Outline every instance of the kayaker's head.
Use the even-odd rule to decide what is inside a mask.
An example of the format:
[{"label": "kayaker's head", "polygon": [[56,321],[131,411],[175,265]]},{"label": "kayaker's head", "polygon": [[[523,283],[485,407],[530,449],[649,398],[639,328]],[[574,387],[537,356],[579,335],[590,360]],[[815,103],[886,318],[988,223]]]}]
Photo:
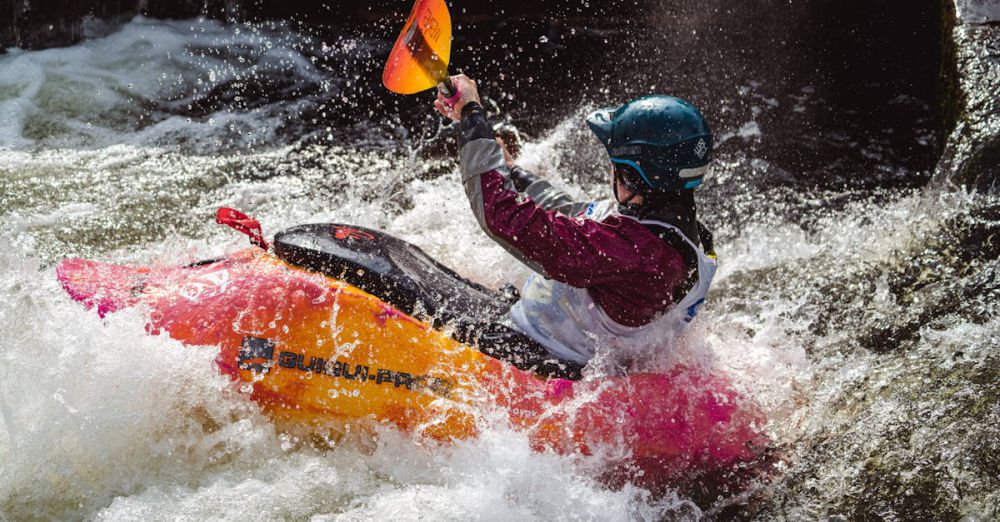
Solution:
[{"label": "kayaker's head", "polygon": [[701,184],[712,156],[713,138],[706,121],[697,108],[685,101],[671,96],[653,95],[633,100],[617,108],[600,109],[587,116],[587,124],[607,149],[612,165],[612,187],[619,204],[647,206],[679,198],[693,201],[692,189]]}]

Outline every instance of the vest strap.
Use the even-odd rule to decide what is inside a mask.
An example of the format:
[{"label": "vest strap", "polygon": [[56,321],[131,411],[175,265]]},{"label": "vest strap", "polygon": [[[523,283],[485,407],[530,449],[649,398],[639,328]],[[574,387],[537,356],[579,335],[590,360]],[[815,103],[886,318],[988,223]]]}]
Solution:
[{"label": "vest strap", "polygon": [[710,257],[715,258],[713,239],[710,231],[700,221],[696,221],[700,242],[704,247],[700,247],[684,234],[682,230],[677,226],[656,220],[638,220],[642,225],[659,227],[667,231],[666,235],[660,235],[661,238],[680,253],[688,272],[683,284],[676,288],[673,296],[675,304],[680,302],[698,282],[699,278],[698,268],[699,264],[699,251]]}]

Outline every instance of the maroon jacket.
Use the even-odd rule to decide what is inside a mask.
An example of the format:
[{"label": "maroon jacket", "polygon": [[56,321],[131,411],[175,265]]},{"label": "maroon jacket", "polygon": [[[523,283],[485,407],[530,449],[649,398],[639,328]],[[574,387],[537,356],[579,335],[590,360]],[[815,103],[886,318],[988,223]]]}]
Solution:
[{"label": "maroon jacket", "polygon": [[594,300],[610,318],[622,325],[635,327],[647,324],[672,305],[678,289],[687,282],[689,271],[680,252],[633,217],[613,213],[600,222],[586,217],[597,205],[575,203],[545,180],[534,180],[519,194],[510,178],[511,172],[505,165],[501,148],[495,142],[481,107],[470,102],[463,111],[460,138],[463,182],[474,212],[484,231],[516,257],[541,274],[572,286],[587,288]]}]

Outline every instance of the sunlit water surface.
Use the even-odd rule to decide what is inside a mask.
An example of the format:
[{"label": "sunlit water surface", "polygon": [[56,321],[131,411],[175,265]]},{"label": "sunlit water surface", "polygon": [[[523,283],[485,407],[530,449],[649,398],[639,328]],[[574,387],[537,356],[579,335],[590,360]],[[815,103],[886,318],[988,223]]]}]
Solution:
[{"label": "sunlit water surface", "polygon": [[[996,401],[976,402],[997,384],[956,384],[955,397],[919,399],[921,379],[949,379],[926,368],[995,376],[998,324],[992,303],[967,280],[995,268],[996,258],[957,262],[942,238],[968,239],[967,229],[996,226],[996,203],[983,197],[934,189],[808,190],[770,182],[782,172],[761,159],[733,153],[720,157],[701,196],[702,217],[716,228],[721,266],[712,295],[675,359],[696,359],[730,375],[768,413],[768,431],[784,458],[775,475],[752,487],[746,497],[696,502],[680,494],[601,485],[593,459],[532,452],[526,437],[483,412],[481,437],[443,447],[387,430],[375,441],[349,440],[322,450],[280,433],[215,369],[213,347],[185,347],[165,336],[146,336],[140,311],[119,312],[103,322],[68,299],[55,281],[53,263],[66,256],[171,266],[243,248],[245,239],[212,223],[216,207],[233,206],[256,216],[270,233],[303,222],[336,221],[383,229],[418,245],[465,276],[493,287],[526,277],[526,272],[477,228],[450,160],[421,152],[423,140],[384,122],[354,125],[348,137],[309,119],[342,109],[338,96],[347,81],[314,67],[303,47],[358,57],[387,44],[348,38],[321,44],[282,27],[224,27],[210,21],[157,22],[137,19],[115,34],[67,48],[0,56],[0,372],[0,517],[130,519],[427,519],[432,520],[693,519],[747,498],[788,515],[820,516],[876,473],[928,473],[947,467],[956,484],[972,484],[961,512],[989,517],[1000,500],[983,473],[997,462],[967,466],[970,438],[936,426],[911,429],[921,418],[952,415],[966,395],[985,417],[1000,415]],[[604,197],[602,153],[580,121],[591,106],[586,104],[527,144],[521,161],[582,197]],[[966,288],[986,307],[976,316],[960,306],[932,308],[909,330],[884,326],[908,317],[919,278]],[[719,132],[729,140],[758,140],[761,129],[748,125]],[[896,332],[907,350],[880,348],[876,339]],[[985,429],[956,419],[955,429]],[[903,496],[912,478],[898,477]]]}]

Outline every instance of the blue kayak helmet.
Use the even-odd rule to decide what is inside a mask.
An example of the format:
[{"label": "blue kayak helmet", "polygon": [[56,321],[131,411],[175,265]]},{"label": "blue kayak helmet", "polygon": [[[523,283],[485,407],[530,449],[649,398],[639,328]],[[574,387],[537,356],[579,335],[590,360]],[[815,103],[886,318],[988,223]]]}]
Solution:
[{"label": "blue kayak helmet", "polygon": [[712,134],[702,114],[691,104],[679,98],[661,95],[652,95],[633,100],[617,108],[600,109],[587,116],[587,124],[606,148],[615,168],[615,175],[633,193],[644,194],[654,191],[679,191],[693,188],[701,184],[712,156],[713,146]]}]

